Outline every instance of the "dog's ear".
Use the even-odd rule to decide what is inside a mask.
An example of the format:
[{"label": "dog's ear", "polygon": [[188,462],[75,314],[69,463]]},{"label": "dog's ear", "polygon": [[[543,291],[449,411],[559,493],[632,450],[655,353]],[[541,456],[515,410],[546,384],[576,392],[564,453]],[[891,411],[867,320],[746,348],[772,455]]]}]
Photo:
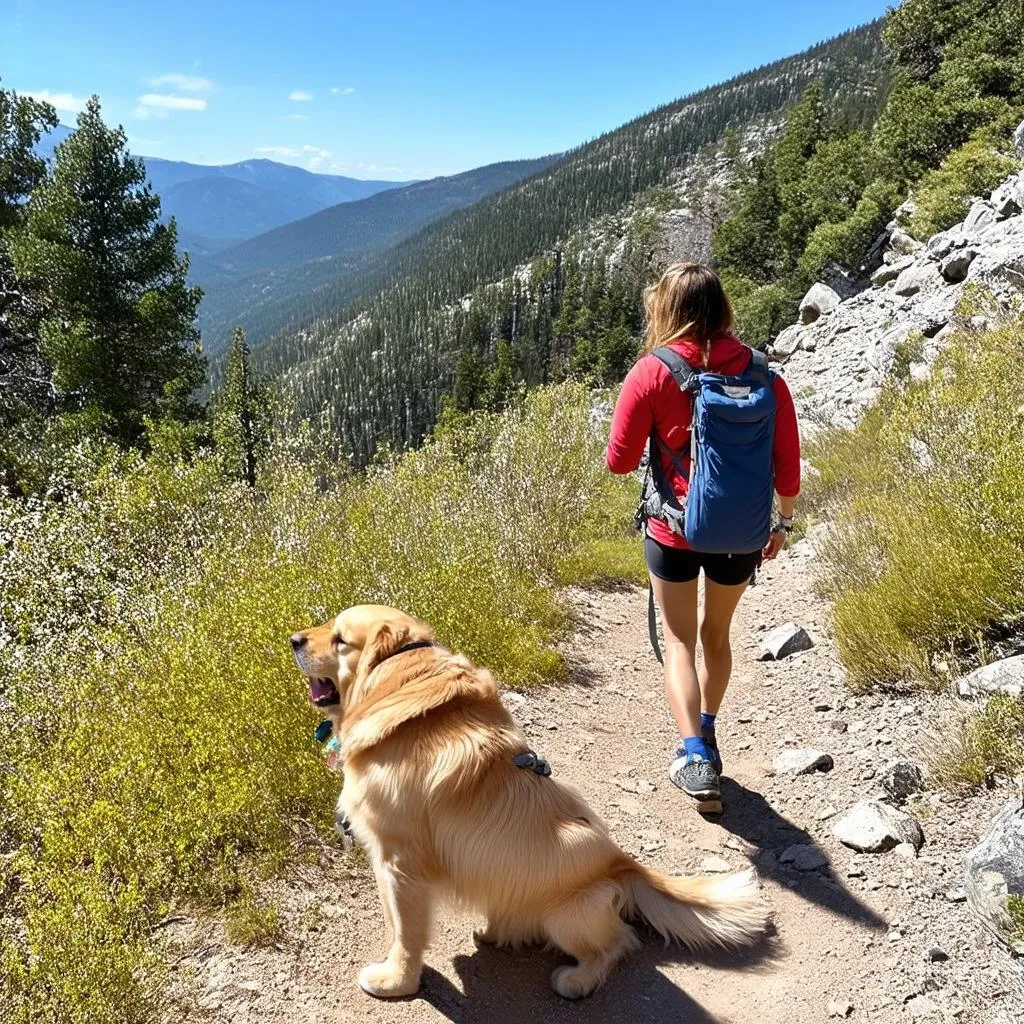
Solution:
[{"label": "dog's ear", "polygon": [[360,658],[359,667],[359,674],[365,677],[379,664],[395,653],[403,646],[412,640],[412,631],[408,624],[381,622],[371,630]]}]

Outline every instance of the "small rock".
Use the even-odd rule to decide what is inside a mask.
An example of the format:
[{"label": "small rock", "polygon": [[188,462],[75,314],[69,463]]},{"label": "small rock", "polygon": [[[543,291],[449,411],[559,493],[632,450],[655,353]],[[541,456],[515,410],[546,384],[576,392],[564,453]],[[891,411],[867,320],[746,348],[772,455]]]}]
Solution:
[{"label": "small rock", "polygon": [[862,852],[880,852],[889,850],[904,842],[910,843],[917,850],[923,845],[924,839],[919,823],[908,813],[876,800],[865,800],[857,803],[833,826],[833,834],[845,845]]},{"label": "small rock", "polygon": [[527,702],[524,696],[514,691],[505,691],[501,696],[502,702],[510,713],[514,713],[524,707]]},{"label": "small rock", "polygon": [[940,1011],[937,1005],[931,1000],[923,995],[915,995],[905,1003],[905,1007],[910,1016],[914,1018],[939,1015]]},{"label": "small rock", "polygon": [[976,698],[997,693],[1019,696],[1024,692],[1024,654],[1000,660],[975,670],[957,681],[957,691],[960,696],[966,698]]},{"label": "small rock", "polygon": [[824,314],[832,312],[840,303],[840,297],[831,287],[817,281],[809,290],[800,302],[799,311],[801,324],[810,324]]},{"label": "small rock", "polygon": [[818,811],[815,815],[816,820],[822,821],[834,816],[838,811],[833,805],[826,805],[825,807]]},{"label": "small rock", "polygon": [[790,622],[780,626],[770,632],[763,640],[760,647],[759,661],[780,660],[798,652],[811,649],[814,645],[808,633],[795,623]]},{"label": "small rock", "polygon": [[961,903],[966,901],[967,897],[966,891],[963,886],[959,886],[949,889],[944,893],[944,897],[948,902],[955,903]]},{"label": "small rock", "polygon": [[813,706],[813,710],[816,712],[827,712],[833,710],[833,706],[829,702],[823,701],[818,701]]},{"label": "small rock", "polygon": [[879,781],[888,796],[894,800],[902,802],[910,796],[923,788],[923,777],[921,769],[917,764],[906,760],[896,760],[888,764],[883,770]]},{"label": "small rock", "polygon": [[970,266],[977,255],[977,250],[969,247],[952,253],[944,258],[940,264],[940,271],[944,279],[951,283],[957,283],[963,281],[966,277]]},{"label": "small rock", "polygon": [[828,771],[834,767],[834,761],[831,755],[819,750],[807,748],[784,751],[777,756],[774,763],[774,769],[777,774],[790,776],[809,774],[817,770]]},{"label": "small rock", "polygon": [[798,871],[811,871],[828,865],[828,859],[824,852],[817,846],[804,844],[787,847],[779,856],[779,863],[791,863]]},{"label": "small rock", "polygon": [[844,733],[848,731],[849,727],[847,723],[841,720],[834,720],[829,723],[829,729],[838,733]]},{"label": "small rock", "polygon": [[853,1012],[854,1006],[852,1003],[846,1000],[830,1000],[827,1005],[827,1010],[829,1017],[847,1018]]},{"label": "small rock", "polygon": [[949,960],[949,954],[939,946],[933,946],[926,949],[923,954],[925,962],[943,962]]},{"label": "small rock", "polygon": [[725,873],[730,872],[732,868],[729,862],[723,858],[716,856],[710,856],[702,859],[698,866],[698,871],[709,873]]},{"label": "small rock", "polygon": [[917,858],[917,851],[911,843],[904,842],[896,845],[893,849],[893,853],[897,856],[903,859],[914,860]]}]

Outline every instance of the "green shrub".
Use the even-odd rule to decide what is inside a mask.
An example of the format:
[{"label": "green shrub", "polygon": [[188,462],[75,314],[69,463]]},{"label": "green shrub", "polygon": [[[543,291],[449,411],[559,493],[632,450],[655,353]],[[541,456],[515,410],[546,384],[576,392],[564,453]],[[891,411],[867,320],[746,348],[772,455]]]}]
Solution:
[{"label": "green shrub", "polygon": [[790,324],[794,318],[796,299],[780,285],[765,285],[739,294],[731,299],[733,303],[737,333],[748,345],[763,349],[782,329]]},{"label": "green shrub", "polygon": [[826,514],[837,527],[824,555],[824,592],[833,599],[837,644],[854,687],[895,680],[931,681],[933,657],[976,640],[995,621],[1007,621],[1024,614],[1024,504],[1020,500],[1020,482],[1024,477],[1024,413],[1019,394],[1020,365],[1024,355],[1024,321],[1015,321],[985,335],[962,330],[937,360],[930,380],[893,385],[853,432],[825,431],[809,445],[809,457],[820,473]]},{"label": "green shrub", "polygon": [[282,931],[278,913],[276,907],[260,902],[249,893],[245,898],[230,906],[225,915],[225,934],[230,942],[241,947],[259,947],[272,945],[280,939]]},{"label": "green shrub", "polygon": [[278,444],[255,490],[222,480],[209,457],[113,459],[73,501],[0,501],[1,619],[5,624],[1,714],[0,837],[0,893],[9,893],[0,922],[5,1020],[20,1024],[112,1024],[156,1019],[160,973],[150,945],[151,927],[175,900],[217,908],[242,900],[229,926],[250,937],[268,933],[272,913],[248,906],[244,882],[254,857],[286,857],[293,846],[288,821],[298,816],[330,834],[335,779],[326,771],[311,732],[316,719],[288,648],[287,635],[358,601],[386,601],[419,613],[435,625],[441,640],[491,668],[503,683],[525,684],[560,679],[565,669],[553,643],[566,618],[555,594],[558,583],[638,571],[639,547],[620,532],[636,490],[604,469],[601,432],[590,423],[590,394],[577,384],[536,392],[504,416],[470,417],[460,429],[443,429],[419,451],[376,465],[366,476],[327,486],[331,468],[310,463],[308,438]]},{"label": "green shrub", "polygon": [[849,267],[856,267],[884,227],[898,202],[896,186],[879,179],[867,187],[849,216],[835,222],[823,222],[817,225],[811,233],[799,263],[799,272],[803,280],[813,280],[826,265],[832,262]]},{"label": "green shrub", "polygon": [[996,150],[988,141],[973,139],[948,155],[940,167],[923,175],[912,194],[917,207],[909,226],[915,237],[923,239],[948,228],[963,219],[974,199],[989,192],[1005,177],[1013,171],[1015,164],[1012,158]]},{"label": "green shrub", "polygon": [[952,735],[943,737],[931,760],[931,775],[941,785],[981,787],[990,774],[1012,776],[1024,768],[1024,699],[1005,695],[997,695],[990,698],[981,710],[967,716]]}]

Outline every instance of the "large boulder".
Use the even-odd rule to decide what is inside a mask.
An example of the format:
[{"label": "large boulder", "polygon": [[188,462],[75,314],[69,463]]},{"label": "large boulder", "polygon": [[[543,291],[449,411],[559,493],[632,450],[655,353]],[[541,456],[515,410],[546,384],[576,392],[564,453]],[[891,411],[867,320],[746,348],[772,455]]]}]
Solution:
[{"label": "large boulder", "polygon": [[894,259],[904,255],[914,253],[921,249],[923,244],[898,225],[893,225],[889,238],[890,254]]},{"label": "large boulder", "polygon": [[1019,796],[1013,798],[1004,806],[976,846],[967,856],[965,863],[965,887],[968,904],[983,923],[999,940],[1018,953],[1024,953],[1024,800]]},{"label": "large boulder", "polygon": [[801,301],[799,308],[800,321],[804,324],[810,324],[816,320],[822,315],[832,312],[839,304],[841,300],[836,291],[827,285],[817,282],[810,288]]},{"label": "large boulder", "polygon": [[966,239],[959,228],[954,228],[935,234],[929,240],[926,247],[929,258],[940,260],[955,249],[962,248],[966,243]]},{"label": "large boulder", "polygon": [[857,803],[833,826],[833,833],[843,844],[861,852],[881,852],[890,850],[902,843],[909,843],[918,851],[923,844],[924,838],[918,821],[910,814],[878,800],[865,800]]},{"label": "large boulder", "polygon": [[783,330],[772,344],[772,354],[778,358],[785,359],[792,355],[799,347],[803,333],[801,325],[797,324]]},{"label": "large boulder", "polygon": [[908,297],[916,294],[923,289],[930,288],[941,281],[935,264],[930,262],[915,263],[903,270],[896,280],[894,290],[897,295]]},{"label": "large boulder", "polygon": [[1024,160],[1024,121],[1022,121],[1015,130],[1013,137],[1014,152],[1019,159]]},{"label": "large boulder", "polygon": [[1024,692],[1024,655],[1018,655],[983,666],[960,678],[957,682],[957,692],[961,697],[968,698],[988,697],[994,694],[1007,694],[1013,696],[1021,696]]},{"label": "large boulder", "polygon": [[952,283],[963,281],[966,277],[971,264],[977,255],[977,249],[970,247],[965,247],[949,254],[940,262],[940,272],[945,280]]},{"label": "large boulder", "polygon": [[979,235],[984,229],[995,223],[997,218],[995,210],[990,203],[984,200],[978,200],[971,207],[963,223],[963,233],[972,237]]},{"label": "large boulder", "polygon": [[878,287],[897,279],[902,272],[914,264],[916,258],[912,254],[890,263],[884,263],[871,275],[871,283]]},{"label": "large boulder", "polygon": [[995,211],[997,218],[1004,219],[1015,216],[1021,213],[1021,207],[1018,194],[1018,177],[1011,177],[999,185],[990,196],[990,201]]}]

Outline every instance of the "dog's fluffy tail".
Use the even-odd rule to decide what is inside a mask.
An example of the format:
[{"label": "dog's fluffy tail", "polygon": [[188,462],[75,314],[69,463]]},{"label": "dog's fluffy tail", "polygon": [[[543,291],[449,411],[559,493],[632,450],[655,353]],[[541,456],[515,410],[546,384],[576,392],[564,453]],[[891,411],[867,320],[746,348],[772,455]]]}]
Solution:
[{"label": "dog's fluffy tail", "polygon": [[623,912],[626,917],[642,917],[668,942],[676,940],[689,949],[732,948],[753,944],[764,934],[769,918],[769,912],[759,896],[757,878],[752,868],[729,875],[685,878],[668,876],[630,860],[616,873],[625,897]]}]

